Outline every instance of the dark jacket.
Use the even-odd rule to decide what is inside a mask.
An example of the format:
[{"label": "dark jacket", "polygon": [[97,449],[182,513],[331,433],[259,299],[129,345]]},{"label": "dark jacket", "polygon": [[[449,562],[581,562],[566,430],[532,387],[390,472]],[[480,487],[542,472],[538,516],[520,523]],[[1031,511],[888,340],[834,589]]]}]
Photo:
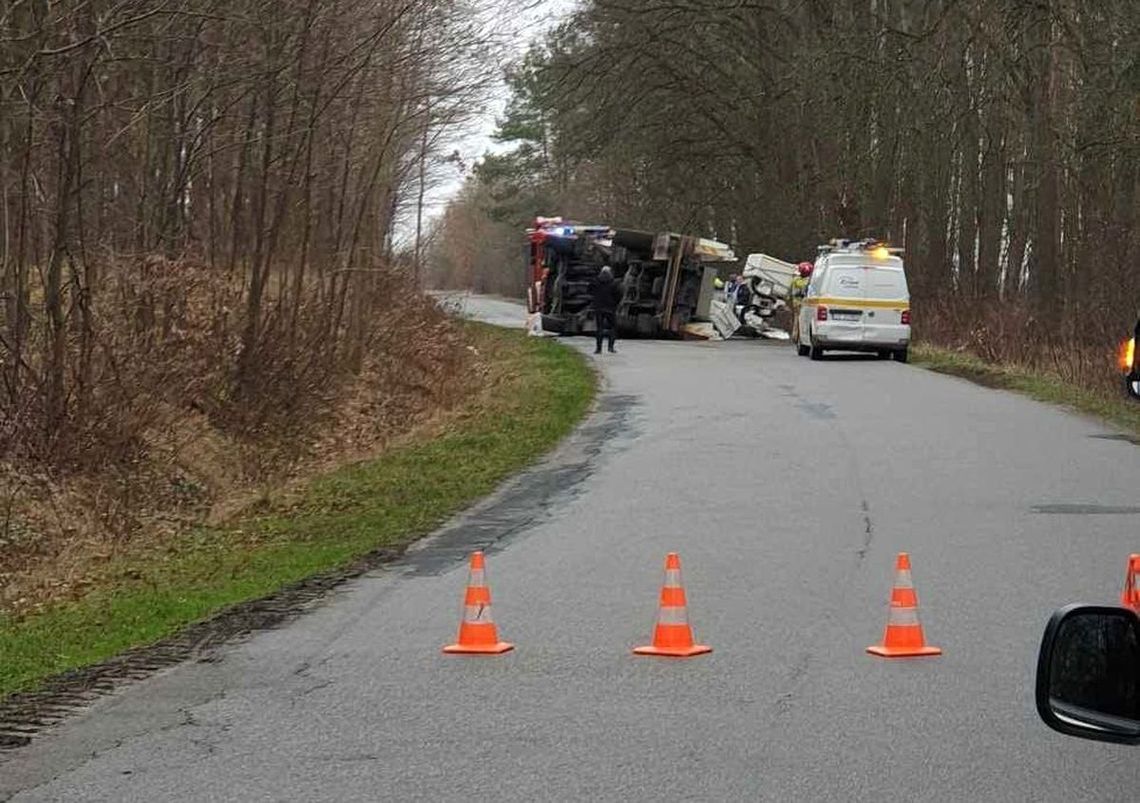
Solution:
[{"label": "dark jacket", "polygon": [[615,312],[623,294],[623,290],[620,284],[611,276],[600,274],[591,283],[592,305],[595,312],[606,312],[611,313]]}]

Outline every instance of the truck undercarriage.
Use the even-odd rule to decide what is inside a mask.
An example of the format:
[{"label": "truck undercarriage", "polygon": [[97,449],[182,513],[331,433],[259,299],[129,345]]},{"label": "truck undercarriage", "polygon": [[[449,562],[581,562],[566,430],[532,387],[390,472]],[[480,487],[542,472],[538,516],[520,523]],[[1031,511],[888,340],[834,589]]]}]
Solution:
[{"label": "truck undercarriage", "polygon": [[634,230],[574,224],[555,218],[539,218],[528,232],[528,308],[533,313],[541,313],[544,330],[569,335],[595,332],[596,325],[591,307],[592,283],[604,265],[610,266],[623,291],[616,313],[617,332],[624,336],[679,336],[687,323],[699,319],[707,319],[713,295],[717,264],[735,262],[735,256],[728,246],[714,241],[666,232],[656,234]]}]

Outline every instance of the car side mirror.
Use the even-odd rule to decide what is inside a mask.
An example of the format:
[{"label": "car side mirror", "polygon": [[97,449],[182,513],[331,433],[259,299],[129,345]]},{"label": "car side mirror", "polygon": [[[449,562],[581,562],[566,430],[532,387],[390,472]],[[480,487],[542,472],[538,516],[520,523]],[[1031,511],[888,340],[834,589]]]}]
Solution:
[{"label": "car side mirror", "polygon": [[1065,734],[1094,740],[1130,744],[1140,743],[1140,617],[1128,608],[1073,605],[1057,610],[1046,627],[1040,650],[1037,669],[1036,702],[1040,716],[1051,728]]}]

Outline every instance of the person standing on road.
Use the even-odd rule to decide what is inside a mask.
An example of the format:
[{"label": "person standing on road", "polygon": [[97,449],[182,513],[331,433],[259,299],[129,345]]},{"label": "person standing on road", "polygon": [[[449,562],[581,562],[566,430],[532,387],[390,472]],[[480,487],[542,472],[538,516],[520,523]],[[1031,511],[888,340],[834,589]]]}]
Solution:
[{"label": "person standing on road", "polygon": [[614,278],[611,267],[607,265],[603,267],[598,276],[591,285],[592,303],[596,327],[596,347],[595,354],[601,354],[603,339],[608,337],[608,351],[615,354],[616,322],[616,310],[622,294],[622,288]]},{"label": "person standing on road", "polygon": [[791,339],[793,343],[798,343],[799,327],[799,313],[803,298],[805,297],[813,270],[813,264],[805,261],[796,266],[798,275],[791,281],[789,298],[792,317],[792,328]]}]

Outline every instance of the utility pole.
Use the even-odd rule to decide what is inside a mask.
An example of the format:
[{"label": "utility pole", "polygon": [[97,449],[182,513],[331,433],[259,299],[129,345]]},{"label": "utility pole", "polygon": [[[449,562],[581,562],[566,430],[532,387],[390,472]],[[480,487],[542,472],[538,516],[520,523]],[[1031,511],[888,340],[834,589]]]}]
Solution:
[{"label": "utility pole", "polygon": [[413,264],[413,278],[415,286],[419,289],[422,273],[422,240],[424,201],[426,192],[427,158],[431,117],[431,106],[430,68],[423,56],[424,51],[423,46],[426,32],[427,18],[426,13],[420,23],[417,40],[418,57],[424,66],[422,89],[425,97],[421,133],[419,161],[419,179]]},{"label": "utility pole", "polygon": [[426,188],[426,163],[428,150],[431,104],[429,97],[425,105],[423,127],[422,125],[419,165],[419,184],[417,205],[413,271],[415,286],[419,286],[421,276],[422,258],[422,238],[424,203]]}]

